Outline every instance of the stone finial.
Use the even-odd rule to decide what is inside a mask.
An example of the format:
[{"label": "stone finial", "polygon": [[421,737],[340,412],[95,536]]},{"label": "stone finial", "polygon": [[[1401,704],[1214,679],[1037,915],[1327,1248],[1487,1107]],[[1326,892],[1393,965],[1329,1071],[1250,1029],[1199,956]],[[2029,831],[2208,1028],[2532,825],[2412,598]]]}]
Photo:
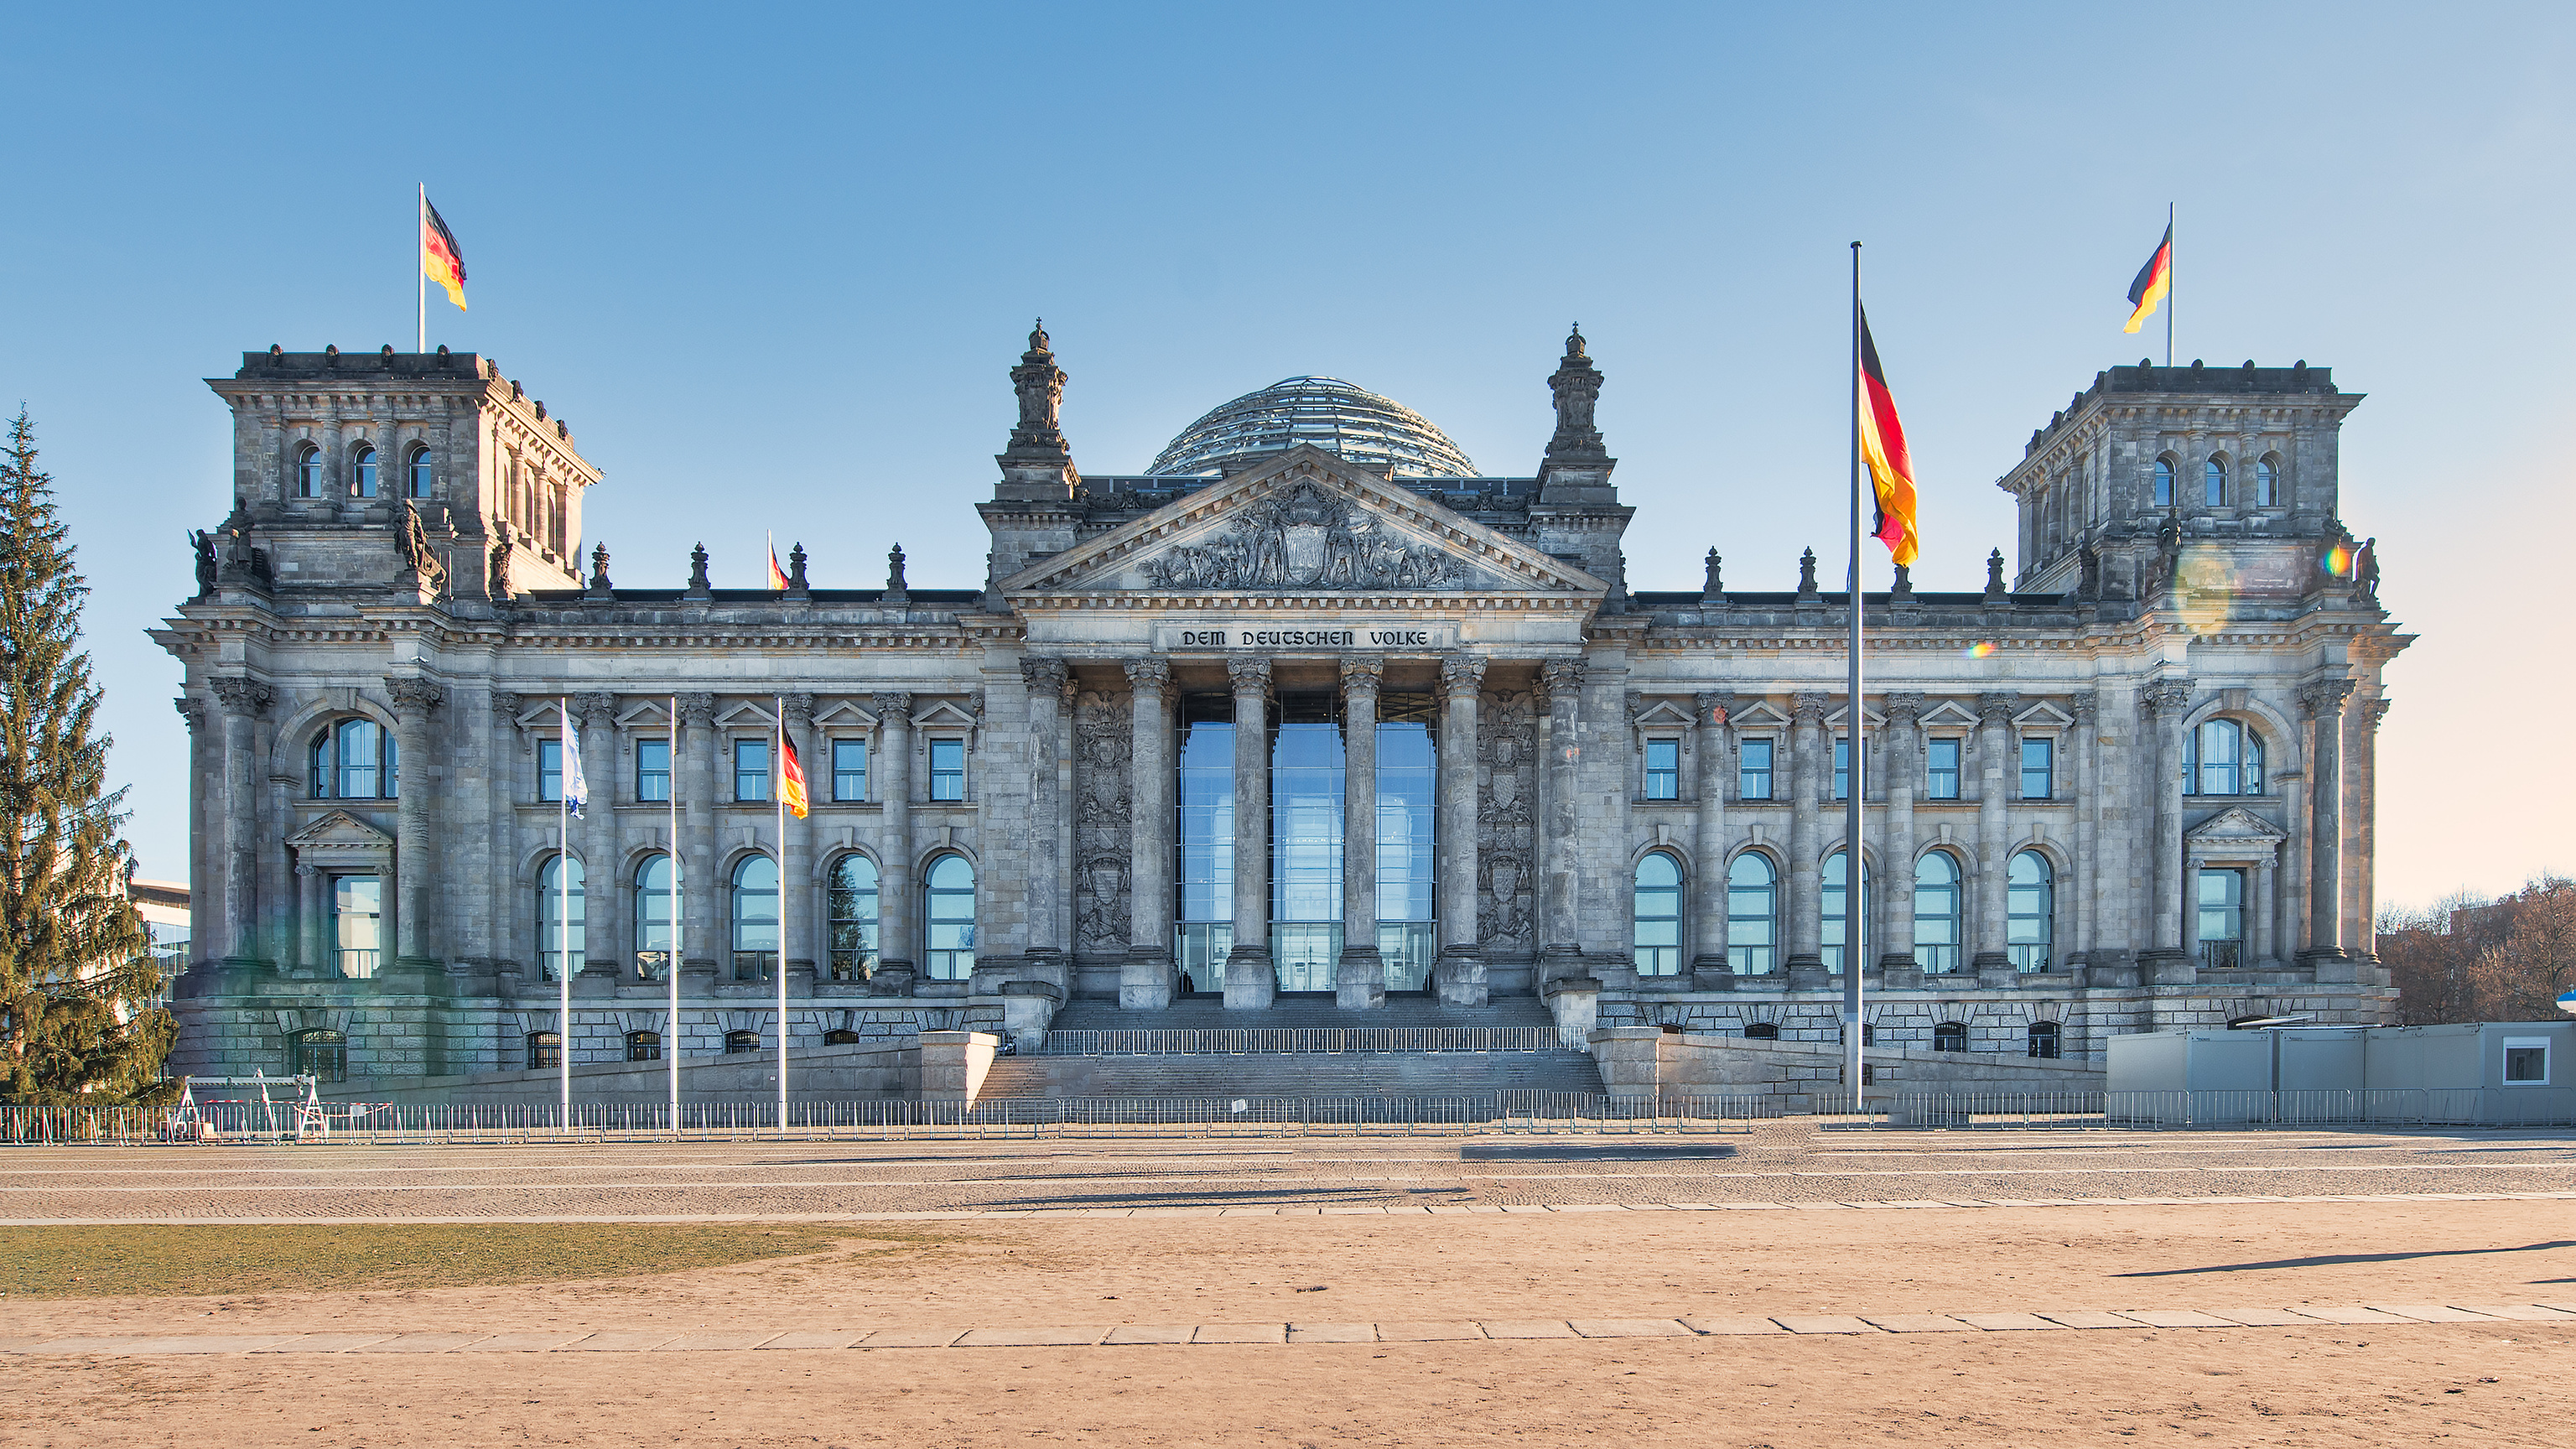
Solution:
[{"label": "stone finial", "polygon": [[895,603],[908,602],[908,588],[905,576],[906,555],[901,545],[897,542],[890,550],[888,555],[889,571],[884,597],[886,602]]},{"label": "stone finial", "polygon": [[1227,669],[1235,694],[1266,692],[1271,678],[1271,661],[1266,657],[1232,657],[1227,660]]},{"label": "stone finial", "polygon": [[1894,569],[1894,579],[1890,596],[1891,606],[1905,606],[1911,604],[1914,592],[1909,565],[1895,564]]},{"label": "stone finial", "polygon": [[686,596],[701,599],[711,597],[711,583],[709,573],[709,555],[701,540],[691,551],[691,567]]},{"label": "stone finial", "polygon": [[1060,404],[1067,375],[1056,365],[1040,318],[1029,336],[1029,348],[1009,374],[1018,400],[1019,417],[1002,460],[1006,465],[1060,465],[1069,459],[1069,451],[1060,430]]},{"label": "stone finial", "polygon": [[1579,328],[1570,333],[1559,369],[1548,378],[1558,422],[1543,459],[1542,473],[1554,468],[1601,469],[1609,464],[1603,440],[1595,424],[1595,409],[1604,378],[1587,355]]},{"label": "stone finial", "polygon": [[1800,572],[1798,588],[1798,596],[1801,601],[1820,599],[1817,578],[1817,559],[1813,548],[1809,547],[1803,551],[1800,562]]},{"label": "stone finial", "polygon": [[1998,547],[1990,553],[1987,563],[1987,577],[1984,593],[1984,601],[1991,604],[2007,601],[2008,597],[2004,579],[2005,559]]},{"label": "stone finial", "polygon": [[1123,669],[1134,691],[1141,694],[1161,692],[1170,683],[1171,673],[1168,661],[1161,656],[1148,656],[1123,661]]},{"label": "stone finial", "polygon": [[2376,539],[2373,535],[2352,552],[2353,598],[2359,602],[2376,603],[2380,576],[2380,567],[2376,554]]},{"label": "stone finial", "polygon": [[789,594],[794,597],[802,597],[809,593],[806,572],[808,557],[800,541],[791,545],[789,560]]},{"label": "stone finial", "polygon": [[1722,577],[1722,558],[1716,549],[1712,547],[1707,552],[1704,563],[1703,605],[1721,604],[1726,601]]},{"label": "stone finial", "polygon": [[219,571],[213,534],[202,530],[190,530],[187,535],[195,557],[196,598],[204,598],[213,593],[217,586]]},{"label": "stone finial", "polygon": [[592,573],[587,592],[590,598],[613,598],[613,588],[609,575],[610,555],[603,542],[596,543],[592,552]]}]

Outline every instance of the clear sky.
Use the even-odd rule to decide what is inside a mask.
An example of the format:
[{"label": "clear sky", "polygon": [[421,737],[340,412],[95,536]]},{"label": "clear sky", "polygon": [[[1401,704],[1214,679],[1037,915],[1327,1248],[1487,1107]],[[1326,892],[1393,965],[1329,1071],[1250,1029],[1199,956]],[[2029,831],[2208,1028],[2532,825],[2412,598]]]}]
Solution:
[{"label": "clear sky", "polygon": [[1426,413],[1489,473],[1529,473],[1552,425],[1544,379],[1577,318],[1609,380],[1598,414],[1639,522],[1627,542],[1636,587],[1694,587],[1712,545],[1738,588],[1791,588],[1803,545],[1834,556],[1845,462],[1845,242],[1865,239],[1871,316],[1924,481],[1922,588],[1973,589],[2013,522],[1994,480],[2094,372],[2151,350],[2120,331],[2124,289],[2177,202],[2179,358],[2325,365],[2366,400],[2344,431],[2343,516],[2381,544],[2388,607],[2421,640],[2394,667],[2382,741],[2380,893],[2403,902],[2572,867],[2568,341],[2576,10],[2530,6],[1809,7],[1485,4],[1474,5],[621,7],[12,6],[0,50],[0,403],[31,409],[94,590],[87,618],[146,875],[184,876],[184,741],[173,662],[142,635],[191,590],[185,528],[213,526],[229,507],[229,415],[198,379],[233,372],[244,349],[409,346],[414,322],[413,186],[425,182],[467,251],[471,313],[431,301],[430,342],[489,354],[566,419],[606,479],[587,507],[623,585],[676,587],[700,538],[721,585],[757,586],[763,532],[807,545],[817,586],[875,586],[897,540],[919,588],[980,582],[983,498],[1014,411],[1005,373],[1042,313],[1070,378],[1064,422],[1080,468],[1132,472],[1207,407],[1297,373],[1342,376]]}]

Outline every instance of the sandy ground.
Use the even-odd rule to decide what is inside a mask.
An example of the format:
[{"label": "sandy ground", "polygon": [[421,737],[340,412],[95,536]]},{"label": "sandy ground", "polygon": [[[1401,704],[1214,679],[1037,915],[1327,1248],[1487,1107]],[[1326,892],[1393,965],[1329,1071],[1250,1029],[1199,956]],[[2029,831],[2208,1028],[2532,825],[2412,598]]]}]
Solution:
[{"label": "sandy ground", "polygon": [[[0,1445],[468,1445],[646,1442],[930,1446],[1041,1442],[1162,1445],[1561,1444],[1614,1436],[1639,1444],[1737,1445],[2132,1442],[2564,1444],[2576,1413],[2576,1326],[2511,1323],[1871,1336],[1011,1349],[0,1359]],[[849,1330],[902,1325],[1052,1325],[2280,1307],[2309,1303],[2522,1303],[2576,1299],[2576,1209],[2564,1200],[1757,1212],[1622,1212],[1471,1216],[1054,1219],[855,1224],[843,1250],[791,1260],[636,1279],[415,1292],[0,1304],[0,1334],[647,1329]],[[2141,1176],[2123,1191],[2144,1196],[2166,1180]]]}]

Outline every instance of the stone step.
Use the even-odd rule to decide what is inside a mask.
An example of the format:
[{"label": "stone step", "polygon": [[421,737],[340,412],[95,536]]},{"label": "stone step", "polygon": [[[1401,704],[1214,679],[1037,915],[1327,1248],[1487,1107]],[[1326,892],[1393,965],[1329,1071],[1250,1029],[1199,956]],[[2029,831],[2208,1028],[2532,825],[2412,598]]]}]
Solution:
[{"label": "stone step", "polygon": [[1009,1057],[995,1059],[978,1100],[1012,1097],[1154,1097],[1163,1098],[1388,1096],[1439,1097],[1526,1090],[1599,1095],[1605,1086],[1589,1054],[1569,1051],[1479,1053],[1282,1054],[1229,1056]]},{"label": "stone step", "polygon": [[1054,1015],[1051,1030],[1239,1029],[1335,1027],[1484,1027],[1553,1025],[1547,1006],[1534,997],[1500,998],[1482,1007],[1450,1006],[1428,997],[1391,997],[1380,1009],[1342,1010],[1329,997],[1287,997],[1265,1010],[1227,1010],[1217,996],[1202,994],[1179,1000],[1158,1011],[1127,1011],[1105,1001],[1069,1002]]}]

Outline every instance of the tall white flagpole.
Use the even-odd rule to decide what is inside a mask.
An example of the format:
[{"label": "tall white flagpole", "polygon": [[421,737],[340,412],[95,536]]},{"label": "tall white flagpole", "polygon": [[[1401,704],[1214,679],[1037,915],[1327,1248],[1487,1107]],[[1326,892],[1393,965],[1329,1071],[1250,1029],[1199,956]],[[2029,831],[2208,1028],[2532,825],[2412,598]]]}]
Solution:
[{"label": "tall white flagpole", "polygon": [[426,271],[422,252],[427,222],[427,209],[424,182],[419,188],[415,227],[412,239],[414,258],[413,268],[417,285],[418,303],[418,328],[416,346],[416,352],[426,352],[425,304]]},{"label": "tall white flagpole", "polygon": [[680,1051],[682,1039],[678,969],[681,963],[681,926],[679,806],[676,789],[680,771],[680,723],[675,695],[668,697],[669,725],[666,789],[669,823],[668,846],[668,936],[664,955],[669,1007],[664,1052],[666,1061],[671,1125],[676,1136],[680,1130]]},{"label": "tall white flagpole", "polygon": [[1866,485],[1860,445],[1863,325],[1859,286],[1860,241],[1852,242],[1852,318],[1851,363],[1847,384],[1851,391],[1850,559],[1848,573],[1850,627],[1847,693],[1848,774],[1845,847],[1844,944],[1844,1027],[1847,1059],[1846,1074],[1855,1114],[1865,1114],[1866,1065],[1864,1052],[1863,985],[1867,871],[1861,846],[1866,775],[1863,661],[1865,607],[1861,564],[1867,527],[1862,498]]},{"label": "tall white flagpole", "polygon": [[777,825],[776,846],[778,893],[776,900],[778,940],[776,969],[778,1018],[778,1127],[781,1138],[786,1135],[788,1120],[788,1056],[787,933],[785,840],[787,811],[784,791],[787,759],[784,726],[783,696],[774,696],[778,744],[775,757],[774,790]]},{"label": "tall white flagpole", "polygon": [[558,907],[559,1063],[561,1130],[569,1132],[571,1030],[569,983],[571,972],[569,957],[569,833],[570,803],[564,770],[570,751],[576,748],[570,733],[567,700],[559,696],[559,732],[558,791],[559,812],[558,871],[559,900]]}]

